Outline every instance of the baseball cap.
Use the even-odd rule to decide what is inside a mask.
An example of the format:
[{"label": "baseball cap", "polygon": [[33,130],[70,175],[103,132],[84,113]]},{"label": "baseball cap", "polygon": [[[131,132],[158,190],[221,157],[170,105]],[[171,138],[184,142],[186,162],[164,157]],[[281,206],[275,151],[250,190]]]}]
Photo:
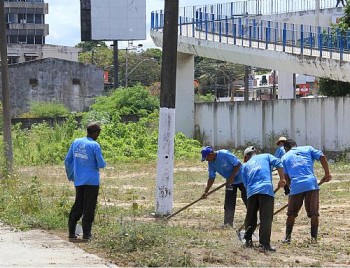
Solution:
[{"label": "baseball cap", "polygon": [[256,148],[254,146],[251,146],[247,147],[244,151],[244,156],[245,156],[250,153],[255,152],[256,152]]},{"label": "baseball cap", "polygon": [[101,130],[100,124],[97,122],[90,122],[87,126],[87,131],[90,132],[94,132],[100,130]]},{"label": "baseball cap", "polygon": [[212,147],[211,146],[208,146],[204,147],[201,151],[202,157],[201,161],[205,161],[208,155],[214,151]]},{"label": "baseball cap", "polygon": [[279,142],[284,142],[288,139],[287,138],[282,136],[280,137],[279,138],[276,142],[276,144],[277,146]]}]

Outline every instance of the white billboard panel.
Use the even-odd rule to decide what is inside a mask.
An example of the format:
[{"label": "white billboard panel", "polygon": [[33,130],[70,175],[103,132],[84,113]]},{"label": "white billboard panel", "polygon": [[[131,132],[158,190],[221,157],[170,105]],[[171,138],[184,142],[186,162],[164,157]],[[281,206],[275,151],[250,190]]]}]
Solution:
[{"label": "white billboard panel", "polygon": [[146,0],[91,0],[91,40],[146,40]]}]

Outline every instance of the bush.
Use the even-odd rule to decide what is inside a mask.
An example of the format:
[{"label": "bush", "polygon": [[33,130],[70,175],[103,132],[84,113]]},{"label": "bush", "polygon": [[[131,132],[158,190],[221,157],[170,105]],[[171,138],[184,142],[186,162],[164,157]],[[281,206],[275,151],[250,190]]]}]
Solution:
[{"label": "bush", "polygon": [[68,116],[70,112],[69,111],[62,103],[52,102],[44,102],[36,101],[38,102],[33,102],[30,104],[30,108],[29,112],[23,114],[19,117],[26,118],[30,118],[47,117],[51,117],[51,118]]}]

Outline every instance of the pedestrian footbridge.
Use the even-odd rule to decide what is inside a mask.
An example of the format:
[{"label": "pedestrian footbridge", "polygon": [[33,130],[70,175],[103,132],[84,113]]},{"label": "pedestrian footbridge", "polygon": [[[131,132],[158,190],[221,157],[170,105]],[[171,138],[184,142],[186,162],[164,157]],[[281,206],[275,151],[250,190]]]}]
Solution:
[{"label": "pedestrian footbridge", "polygon": [[[295,96],[293,78],[294,73],[305,74],[320,77],[326,77],[336,80],[350,82],[350,32],[343,32],[333,26],[343,14],[343,7],[335,7],[336,0],[317,0],[313,1],[297,0],[248,0],[220,4],[186,7],[180,8],[178,24],[178,54],[177,77],[177,110],[181,111],[181,116],[176,116],[176,124],[183,126],[181,130],[186,134],[192,134],[193,128],[193,97],[188,96],[193,93],[194,55],[262,68],[277,70],[279,74],[279,99],[293,99]],[[161,48],[163,40],[164,15],[163,11],[153,11],[151,18],[151,36],[155,44]]]}]

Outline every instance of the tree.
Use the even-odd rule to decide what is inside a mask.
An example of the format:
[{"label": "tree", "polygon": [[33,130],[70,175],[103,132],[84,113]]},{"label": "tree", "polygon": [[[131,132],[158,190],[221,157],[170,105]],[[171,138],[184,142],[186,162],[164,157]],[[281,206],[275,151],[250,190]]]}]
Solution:
[{"label": "tree", "polygon": [[90,51],[90,52],[98,47],[102,47],[107,48],[107,46],[105,42],[103,41],[84,41],[79,43],[74,47],[81,48],[82,48],[82,52],[85,52]]},{"label": "tree", "polygon": [[[350,94],[350,84],[349,82],[345,82],[334,80],[327,78],[320,78],[319,84],[319,88],[320,94],[328,96],[336,97],[339,96],[346,96]],[[342,36],[346,36],[350,29],[350,5],[348,0],[344,9],[344,13],[345,15],[341,18],[340,19],[339,23],[335,25],[333,25],[332,33],[335,37],[335,41],[338,36],[337,31],[341,30],[340,31],[341,37],[342,39]]]},{"label": "tree", "polygon": [[319,82],[320,92],[321,95],[324,95],[332,97],[343,96],[347,96],[350,92],[350,83],[346,82],[333,80],[325,78],[321,78]]}]

